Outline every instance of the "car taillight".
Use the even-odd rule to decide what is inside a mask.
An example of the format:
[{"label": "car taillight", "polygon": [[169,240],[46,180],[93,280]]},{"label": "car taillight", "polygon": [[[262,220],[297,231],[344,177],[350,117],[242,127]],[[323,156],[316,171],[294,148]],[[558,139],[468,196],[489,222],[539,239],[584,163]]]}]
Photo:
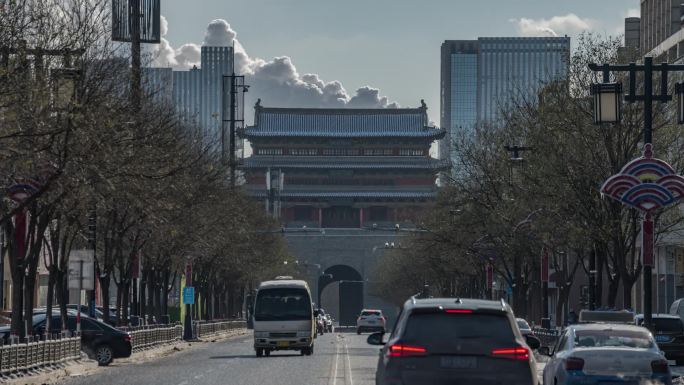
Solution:
[{"label": "car taillight", "polygon": [[492,350],[491,355],[496,358],[504,358],[518,360],[528,360],[530,356],[528,349],[523,347],[517,347],[513,348],[504,348],[496,349]]},{"label": "car taillight", "polygon": [[565,359],[565,369],[568,370],[575,370],[579,371],[583,370],[584,362],[585,361],[581,358],[575,357],[569,357]]},{"label": "car taillight", "polygon": [[124,340],[127,342],[132,342],[133,337],[131,336],[133,335],[127,334],[124,336]]},{"label": "car taillight", "polygon": [[669,366],[667,361],[665,360],[655,360],[651,362],[652,373],[668,373],[669,371]]},{"label": "car taillight", "polygon": [[387,351],[388,357],[414,357],[423,356],[427,355],[427,350],[423,347],[401,344],[395,344],[391,345]]},{"label": "car taillight", "polygon": [[357,318],[357,321],[363,320],[365,318],[360,316]]}]

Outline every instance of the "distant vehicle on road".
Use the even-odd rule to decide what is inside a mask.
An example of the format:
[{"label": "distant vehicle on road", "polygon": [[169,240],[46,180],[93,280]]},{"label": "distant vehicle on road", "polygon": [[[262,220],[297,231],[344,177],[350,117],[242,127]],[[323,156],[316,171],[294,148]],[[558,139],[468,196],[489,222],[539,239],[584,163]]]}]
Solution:
[{"label": "distant vehicle on road", "polygon": [[386,343],[381,332],[372,334],[367,338],[370,345],[382,345],[376,373],[376,385],[409,384],[489,384],[534,385],[538,383],[535,358],[530,350],[539,348],[540,341],[533,336],[523,337],[518,328],[511,308],[504,302],[469,299],[448,298],[412,299],[405,303],[393,331]]},{"label": "distant vehicle on road", "polygon": [[[653,326],[652,330],[656,342],[660,350],[664,352],[667,359],[675,361],[677,365],[684,365],[684,325],[679,316],[667,314],[652,314]],[[635,317],[635,325],[643,326],[644,319],[642,313]]]},{"label": "distant vehicle on road", "polygon": [[516,318],[516,322],[518,327],[520,331],[523,336],[531,335],[533,336],[534,334],[531,328],[526,320],[521,318]]},{"label": "distant vehicle on road", "polygon": [[302,355],[311,355],[314,351],[314,340],[316,333],[316,319],[318,312],[313,310],[310,291],[306,281],[294,280],[290,277],[279,277],[275,280],[262,282],[259,287],[256,297],[253,317],[254,333],[254,347],[257,357],[269,356],[272,351],[279,350],[299,350]]},{"label": "distant vehicle on road", "polygon": [[540,353],[551,356],[543,371],[543,385],[566,385],[583,384],[592,385],[615,384],[672,384],[670,369],[667,361],[660,351],[650,332],[645,328],[633,325],[600,323],[572,325],[567,327],[554,348],[553,352],[549,352],[547,347],[540,349]]},{"label": "distant vehicle on road", "polygon": [[357,335],[367,331],[371,331],[380,332],[384,333],[386,329],[386,320],[383,315],[381,310],[371,309],[363,309],[357,319]]},{"label": "distant vehicle on road", "polygon": [[331,318],[330,314],[325,314],[324,318],[325,322],[325,328],[326,332],[332,333],[334,330],[332,316]]}]

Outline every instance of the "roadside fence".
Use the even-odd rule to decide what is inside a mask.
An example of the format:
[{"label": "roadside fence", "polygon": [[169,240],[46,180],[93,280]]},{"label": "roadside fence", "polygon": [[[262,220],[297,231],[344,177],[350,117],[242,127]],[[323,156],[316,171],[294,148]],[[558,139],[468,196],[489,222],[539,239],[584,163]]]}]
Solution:
[{"label": "roadside fence", "polygon": [[246,328],[246,320],[215,320],[213,321],[200,321],[194,323],[194,331],[197,338],[213,336],[237,329]]},{"label": "roadside fence", "polygon": [[0,345],[0,376],[5,377],[32,373],[42,369],[53,368],[69,361],[81,359],[81,339],[79,335],[71,336],[63,335],[56,335],[45,339],[41,339],[37,336],[29,339],[25,342],[12,343]]},{"label": "roadside fence", "polygon": [[536,337],[540,339],[541,343],[541,346],[553,347],[556,343],[558,339],[560,334],[559,330],[555,329],[532,328],[533,332]]},{"label": "roadside fence", "polygon": [[[160,345],[172,343],[183,340],[183,325],[179,323],[173,324],[168,324],[148,325],[132,327],[119,327],[118,329],[129,333],[132,338],[131,343],[134,351],[146,350]],[[193,322],[194,333],[197,338],[218,335],[229,331],[246,327],[246,322],[243,320],[218,320],[214,321],[199,321]]]},{"label": "roadside fence", "polygon": [[132,338],[131,343],[134,351],[149,349],[160,345],[172,343],[181,340],[183,335],[183,328],[181,324],[177,323],[173,324],[149,325],[133,327],[121,327],[118,329],[129,333]]}]

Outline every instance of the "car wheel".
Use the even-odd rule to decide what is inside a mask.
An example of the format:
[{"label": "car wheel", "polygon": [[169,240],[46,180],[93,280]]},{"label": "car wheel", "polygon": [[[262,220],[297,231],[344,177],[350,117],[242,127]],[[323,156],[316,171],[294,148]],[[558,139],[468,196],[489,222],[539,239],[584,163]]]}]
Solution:
[{"label": "car wheel", "polygon": [[314,345],[312,344],[308,349],[308,354],[306,355],[313,355],[314,351]]},{"label": "car wheel", "polygon": [[262,357],[264,353],[264,350],[261,348],[257,348],[256,351],[256,356],[258,357]]},{"label": "car wheel", "polygon": [[357,329],[357,335],[360,335],[361,334],[361,330],[359,329]]},{"label": "car wheel", "polygon": [[264,352],[265,356],[268,357],[270,356],[271,352],[271,350],[269,349],[265,349]]},{"label": "car wheel", "polygon": [[113,360],[113,352],[112,348],[108,345],[99,345],[95,350],[95,358],[99,366],[106,366],[110,364]]}]

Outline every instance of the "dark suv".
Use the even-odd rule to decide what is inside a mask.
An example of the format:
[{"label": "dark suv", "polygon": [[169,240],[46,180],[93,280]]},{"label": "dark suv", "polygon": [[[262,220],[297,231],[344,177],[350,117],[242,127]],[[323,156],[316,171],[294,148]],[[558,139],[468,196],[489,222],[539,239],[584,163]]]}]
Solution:
[{"label": "dark suv", "polygon": [[[653,326],[652,331],[658,347],[664,352],[667,360],[675,360],[677,365],[684,365],[684,325],[678,316],[666,314],[652,314]],[[635,316],[635,325],[643,326],[643,315],[641,314]]]},{"label": "dark suv", "polygon": [[538,383],[534,356],[530,350],[539,348],[540,341],[534,336],[522,337],[511,309],[505,302],[451,298],[433,299],[411,299],[405,303],[388,341],[383,343],[383,333],[376,333],[368,336],[368,344],[385,346],[381,349],[376,374],[376,384],[389,385],[418,384],[501,385],[534,385]]}]

